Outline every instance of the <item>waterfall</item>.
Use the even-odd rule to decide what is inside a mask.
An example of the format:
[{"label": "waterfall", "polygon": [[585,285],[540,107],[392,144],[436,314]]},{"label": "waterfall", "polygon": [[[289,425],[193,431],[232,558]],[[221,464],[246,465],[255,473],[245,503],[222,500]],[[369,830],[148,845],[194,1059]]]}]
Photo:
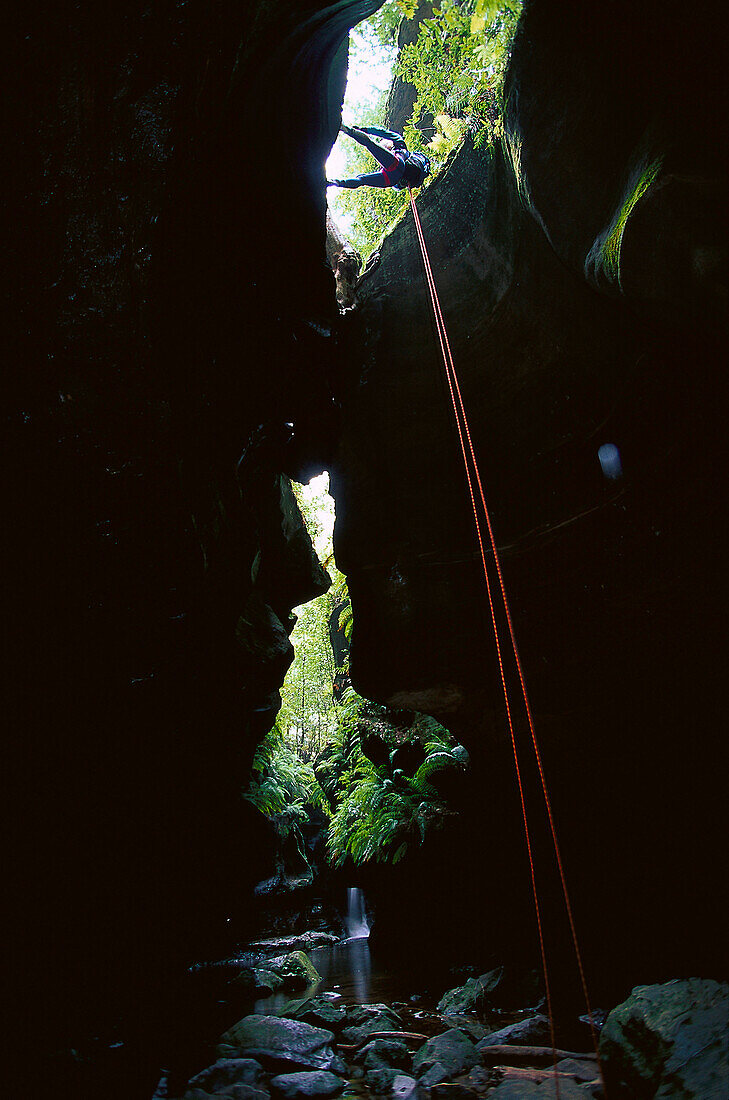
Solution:
[{"label": "waterfall", "polygon": [[363,894],[360,888],[352,887],[348,889],[348,898],[347,913],[345,922],[349,939],[358,939],[367,938],[369,934],[369,926],[366,917]]}]

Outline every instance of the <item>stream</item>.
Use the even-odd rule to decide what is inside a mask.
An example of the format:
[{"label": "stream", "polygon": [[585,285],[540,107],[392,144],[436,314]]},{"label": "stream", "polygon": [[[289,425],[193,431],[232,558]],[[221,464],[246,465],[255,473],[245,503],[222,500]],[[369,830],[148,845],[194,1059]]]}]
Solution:
[{"label": "stream", "polygon": [[[347,1004],[365,1004],[377,1002],[405,1001],[416,989],[417,975],[410,969],[394,969],[391,959],[386,967],[371,949],[369,942],[369,928],[363,894],[359,888],[349,887],[347,911],[344,923],[348,933],[348,938],[334,945],[308,949],[307,954],[322,979],[321,983],[300,995],[302,1001],[325,992],[339,993]],[[262,1014],[279,1014],[291,1003],[291,993],[275,993],[255,1001],[254,1012]]]}]

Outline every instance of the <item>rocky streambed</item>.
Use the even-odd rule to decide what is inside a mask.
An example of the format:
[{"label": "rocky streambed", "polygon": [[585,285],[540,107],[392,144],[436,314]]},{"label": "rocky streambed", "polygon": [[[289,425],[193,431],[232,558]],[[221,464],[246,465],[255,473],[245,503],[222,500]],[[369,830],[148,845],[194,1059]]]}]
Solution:
[{"label": "rocky streambed", "polygon": [[[549,1023],[538,994],[526,1008],[515,1005],[519,989],[524,997],[531,980],[497,967],[445,992],[439,997],[415,991],[408,1000],[358,1004],[320,979],[308,955],[293,940],[260,942],[229,984],[231,1010],[238,992],[246,997],[277,994],[276,1011],[247,1011],[210,1044],[212,1060],[182,1082],[172,1072],[164,1075],[152,1100],[312,1100],[386,1098],[390,1100],[475,1100],[480,1097],[508,1100],[595,1097],[651,1098],[694,1097],[698,1100],[726,1100],[729,1095],[729,985],[695,978],[635,988],[628,999],[609,1013],[596,1013],[600,1058],[592,1047],[589,1026],[584,1017],[556,1021],[556,1064],[551,1044]],[[296,948],[283,954],[270,956],[271,946]],[[258,999],[258,1006],[275,1003]]]}]

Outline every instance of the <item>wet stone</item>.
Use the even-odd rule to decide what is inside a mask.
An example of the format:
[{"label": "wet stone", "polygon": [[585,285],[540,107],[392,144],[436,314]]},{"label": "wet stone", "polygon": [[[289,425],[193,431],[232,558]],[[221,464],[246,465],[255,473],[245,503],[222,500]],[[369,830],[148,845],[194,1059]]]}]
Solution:
[{"label": "wet stone", "polygon": [[589,1082],[593,1081],[599,1077],[599,1072],[595,1061],[583,1061],[571,1058],[569,1059],[564,1059],[557,1063],[556,1068],[558,1072],[571,1076],[578,1082]]},{"label": "wet stone", "polygon": [[399,1075],[396,1069],[385,1067],[374,1069],[367,1072],[364,1079],[367,1087],[376,1094],[383,1095],[390,1092],[395,1080]]},{"label": "wet stone", "polygon": [[208,1100],[212,1098],[223,1100],[270,1100],[269,1093],[249,1085],[238,1083],[232,1084],[212,1092],[196,1087],[185,1092],[182,1100]]},{"label": "wet stone", "polygon": [[419,1077],[434,1065],[439,1062],[451,1076],[466,1072],[480,1061],[478,1051],[470,1039],[462,1032],[456,1029],[451,1029],[430,1039],[415,1053],[413,1064],[413,1071]]},{"label": "wet stone", "polygon": [[[557,1090],[553,1078],[539,1083],[522,1080],[507,1080],[501,1084],[489,1094],[489,1100],[531,1100],[532,1096],[540,1100],[557,1100]],[[559,1079],[559,1100],[583,1100],[594,1095],[589,1085],[582,1085],[564,1078]]]},{"label": "wet stone", "polygon": [[357,1060],[362,1060],[366,1071],[382,1068],[410,1069],[412,1064],[412,1055],[405,1044],[392,1040],[377,1039],[367,1044],[358,1054]]},{"label": "wet stone", "polygon": [[328,1100],[341,1094],[345,1086],[345,1081],[338,1076],[326,1071],[307,1071],[280,1075],[271,1078],[270,1084],[272,1095],[287,1100],[305,1100],[305,1098],[318,1098],[318,1100]]},{"label": "wet stone", "polygon": [[337,1031],[346,1021],[346,1009],[343,1004],[324,996],[317,996],[299,1006],[291,1015],[316,1027]]},{"label": "wet stone", "polygon": [[343,1041],[352,1044],[358,1044],[364,1041],[371,1035],[381,1032],[388,1032],[400,1029],[402,1025],[397,1018],[393,1018],[394,1014],[382,1014],[369,1019],[357,1026],[347,1026],[342,1030],[341,1035]]},{"label": "wet stone", "polygon": [[419,1084],[425,1088],[431,1088],[436,1085],[440,1084],[449,1080],[451,1076],[449,1072],[440,1062],[436,1062],[424,1073],[419,1077]]},{"label": "wet stone", "polygon": [[417,1095],[417,1081],[412,1077],[408,1075],[398,1075],[394,1078],[391,1089],[394,1100],[414,1100]]},{"label": "wet stone", "polygon": [[600,1053],[609,1088],[613,1085],[641,1095],[645,1094],[660,1100],[675,1096],[708,1098],[729,1096],[729,985],[710,980],[692,978],[634,988],[629,998],[611,1012],[600,1036]]}]

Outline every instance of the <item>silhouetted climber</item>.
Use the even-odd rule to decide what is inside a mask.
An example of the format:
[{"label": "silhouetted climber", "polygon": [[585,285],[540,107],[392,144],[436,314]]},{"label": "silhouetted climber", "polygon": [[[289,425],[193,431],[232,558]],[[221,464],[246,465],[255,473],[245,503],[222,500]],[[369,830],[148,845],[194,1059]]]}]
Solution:
[{"label": "silhouetted climber", "polygon": [[[430,162],[423,153],[409,153],[403,136],[395,132],[375,127],[363,127],[355,128],[342,125],[341,130],[365,147],[383,167],[379,172],[364,173],[347,180],[336,179],[327,181],[327,186],[336,186],[350,188],[368,186],[381,188],[390,187],[400,190],[406,187],[419,187],[430,172]],[[382,143],[372,140],[369,134],[382,139]]]}]

